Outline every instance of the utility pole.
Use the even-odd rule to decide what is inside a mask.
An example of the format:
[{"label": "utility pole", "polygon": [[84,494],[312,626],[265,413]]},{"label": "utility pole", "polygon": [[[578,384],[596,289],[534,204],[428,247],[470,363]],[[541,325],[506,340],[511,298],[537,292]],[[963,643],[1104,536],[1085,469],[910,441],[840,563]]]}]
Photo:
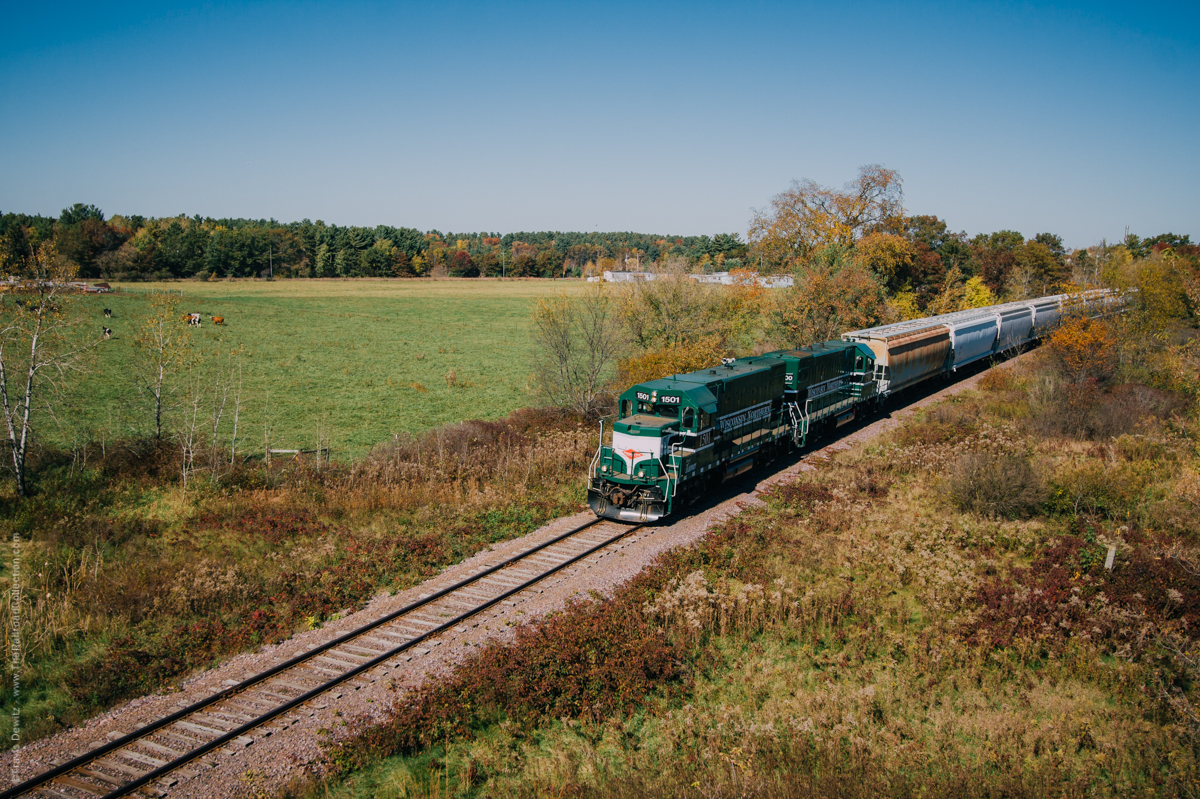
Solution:
[{"label": "utility pole", "polygon": [[269,278],[273,279],[273,245],[269,245]]}]

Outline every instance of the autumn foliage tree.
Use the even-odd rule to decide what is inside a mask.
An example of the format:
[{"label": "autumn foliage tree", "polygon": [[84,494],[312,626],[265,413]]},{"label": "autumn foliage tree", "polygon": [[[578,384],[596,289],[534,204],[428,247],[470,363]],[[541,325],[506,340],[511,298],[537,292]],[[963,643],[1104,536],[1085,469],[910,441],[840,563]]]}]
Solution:
[{"label": "autumn foliage tree", "polygon": [[926,315],[936,315],[989,306],[995,304],[999,301],[980,276],[965,279],[963,274],[957,267],[953,267],[947,272],[940,290],[927,305],[925,311]]},{"label": "autumn foliage tree", "polygon": [[631,356],[619,362],[614,388],[620,391],[630,386],[662,378],[670,375],[690,372],[714,366],[727,351],[720,338],[715,336],[689,341],[681,341],[641,354]]},{"label": "autumn foliage tree", "polygon": [[669,374],[687,372],[713,365],[747,338],[757,323],[763,292],[748,273],[738,272],[733,286],[717,286],[699,283],[688,275],[686,262],[681,259],[670,259],[654,273],[654,279],[627,284],[620,293],[622,314],[635,352],[620,363],[618,382],[623,389],[634,382],[657,379]]},{"label": "autumn foliage tree", "polygon": [[854,255],[855,260],[875,273],[887,288],[894,290],[904,286],[909,277],[915,269],[918,259],[918,249],[912,242],[902,236],[888,233],[876,232],[865,236],[856,243]]},{"label": "autumn foliage tree", "polygon": [[1104,320],[1077,316],[1067,320],[1050,335],[1048,342],[1048,350],[1062,377],[1070,384],[1101,383],[1109,379],[1115,370],[1117,359],[1117,340],[1110,325]]},{"label": "autumn foliage tree", "polygon": [[832,245],[823,250],[809,263],[796,271],[793,286],[777,292],[770,317],[771,332],[777,343],[795,346],[839,338],[843,332],[874,326],[883,321],[886,307],[883,289],[872,271],[860,263],[848,257],[846,248]]},{"label": "autumn foliage tree", "polygon": [[794,181],[789,189],[772,198],[770,208],[756,212],[750,226],[749,237],[754,249],[766,263],[778,268],[806,261],[821,248],[833,244],[848,246],[870,232],[901,230],[904,216],[902,182],[899,173],[876,164],[861,167],[857,179],[838,189],[822,186],[809,179]]},{"label": "autumn foliage tree", "polygon": [[1137,290],[1130,295],[1135,319],[1145,334],[1151,335],[1191,321],[1195,309],[1190,294],[1196,293],[1194,276],[1179,266],[1176,258],[1169,254],[1155,253],[1150,257],[1136,263],[1130,281]]},{"label": "autumn foliage tree", "polygon": [[479,269],[474,263],[469,253],[464,250],[459,250],[454,253],[450,260],[449,269],[449,275],[456,277],[475,277],[479,276]]},{"label": "autumn foliage tree", "polygon": [[715,336],[725,338],[730,334],[729,326],[732,321],[720,308],[717,294],[712,286],[701,284],[689,277],[687,263],[680,260],[670,260],[652,274],[652,279],[623,284],[619,289],[621,311],[633,343],[639,348],[647,351],[671,347],[684,342]]}]

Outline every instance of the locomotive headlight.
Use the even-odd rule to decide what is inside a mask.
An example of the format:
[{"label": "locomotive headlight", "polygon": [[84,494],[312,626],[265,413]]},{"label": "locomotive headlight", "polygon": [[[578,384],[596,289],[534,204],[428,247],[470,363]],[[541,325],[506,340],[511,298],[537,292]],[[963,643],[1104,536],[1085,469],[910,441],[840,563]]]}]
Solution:
[{"label": "locomotive headlight", "polygon": [[645,475],[643,470],[639,469],[637,473],[637,477],[642,478],[644,478]]},{"label": "locomotive headlight", "polygon": [[609,469],[610,468],[606,465],[603,465],[601,471],[607,473]]}]

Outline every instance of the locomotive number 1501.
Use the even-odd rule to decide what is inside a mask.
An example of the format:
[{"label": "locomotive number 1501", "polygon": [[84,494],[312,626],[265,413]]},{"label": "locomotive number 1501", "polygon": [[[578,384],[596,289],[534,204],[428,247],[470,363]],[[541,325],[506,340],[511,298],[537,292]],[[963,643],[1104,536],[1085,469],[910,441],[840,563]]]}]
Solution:
[{"label": "locomotive number 1501", "polygon": [[652,398],[652,395],[641,392],[637,392],[637,400],[646,402],[655,401],[660,404],[681,404],[681,397],[677,396],[664,396]]}]

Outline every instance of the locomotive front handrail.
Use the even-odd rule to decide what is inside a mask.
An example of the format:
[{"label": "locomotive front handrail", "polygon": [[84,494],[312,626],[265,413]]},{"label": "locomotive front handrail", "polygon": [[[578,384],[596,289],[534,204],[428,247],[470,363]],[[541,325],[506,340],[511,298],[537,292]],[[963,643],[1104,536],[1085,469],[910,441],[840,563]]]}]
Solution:
[{"label": "locomotive front handrail", "polygon": [[674,499],[678,490],[679,478],[682,467],[682,463],[679,452],[682,448],[682,444],[676,442],[669,445],[668,461],[674,469],[674,479],[672,482],[671,472],[662,464],[661,457],[659,460],[660,465],[667,477],[667,492],[666,499]]},{"label": "locomotive front handrail", "polygon": [[596,470],[604,448],[603,439],[604,422],[608,417],[601,417],[599,421],[600,430],[597,450],[589,467],[589,479],[595,479],[597,474]]}]

